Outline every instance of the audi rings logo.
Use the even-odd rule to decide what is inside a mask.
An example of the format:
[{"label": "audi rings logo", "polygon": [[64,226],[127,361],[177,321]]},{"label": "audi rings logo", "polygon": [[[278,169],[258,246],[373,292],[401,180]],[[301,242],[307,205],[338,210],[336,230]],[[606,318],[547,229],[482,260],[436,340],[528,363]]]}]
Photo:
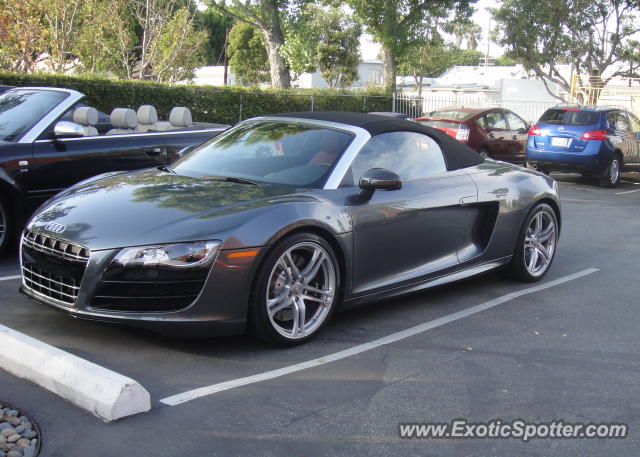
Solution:
[{"label": "audi rings logo", "polygon": [[66,229],[66,225],[58,224],[60,223],[51,222],[47,223],[44,227],[45,230],[58,234],[64,232]]}]

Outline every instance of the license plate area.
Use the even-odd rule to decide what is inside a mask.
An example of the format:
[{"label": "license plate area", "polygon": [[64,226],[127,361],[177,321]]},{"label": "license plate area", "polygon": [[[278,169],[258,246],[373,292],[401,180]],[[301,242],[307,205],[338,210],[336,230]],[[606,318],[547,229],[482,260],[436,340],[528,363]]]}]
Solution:
[{"label": "license plate area", "polygon": [[552,137],[551,140],[551,146],[558,147],[568,148],[571,144],[572,139],[570,138],[558,137]]}]

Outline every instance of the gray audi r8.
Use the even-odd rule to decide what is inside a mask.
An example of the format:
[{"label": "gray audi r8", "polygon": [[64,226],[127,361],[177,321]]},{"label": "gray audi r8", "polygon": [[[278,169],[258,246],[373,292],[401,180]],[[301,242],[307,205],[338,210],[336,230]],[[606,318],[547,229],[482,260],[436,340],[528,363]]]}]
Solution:
[{"label": "gray audi r8", "polygon": [[51,199],[34,214],[23,233],[21,243],[22,293],[77,318],[137,325],[162,332],[190,336],[217,336],[248,331],[266,341],[283,345],[301,344],[317,334],[336,310],[423,289],[504,267],[521,281],[537,281],[547,273],[554,257],[560,228],[560,204],[555,181],[545,175],[507,163],[482,159],[476,152],[439,131],[419,124],[370,114],[314,112],[279,115],[249,119],[184,155],[170,166],[102,175],[80,183]]}]

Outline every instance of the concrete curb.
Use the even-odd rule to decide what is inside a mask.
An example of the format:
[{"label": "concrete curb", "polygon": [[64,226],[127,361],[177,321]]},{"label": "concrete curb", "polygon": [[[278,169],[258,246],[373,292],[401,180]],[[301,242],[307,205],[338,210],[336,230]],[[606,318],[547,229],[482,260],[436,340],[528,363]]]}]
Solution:
[{"label": "concrete curb", "polygon": [[150,410],[150,395],[137,381],[78,357],[4,326],[0,324],[0,367],[16,376],[27,379],[87,410],[107,422],[131,415]]}]

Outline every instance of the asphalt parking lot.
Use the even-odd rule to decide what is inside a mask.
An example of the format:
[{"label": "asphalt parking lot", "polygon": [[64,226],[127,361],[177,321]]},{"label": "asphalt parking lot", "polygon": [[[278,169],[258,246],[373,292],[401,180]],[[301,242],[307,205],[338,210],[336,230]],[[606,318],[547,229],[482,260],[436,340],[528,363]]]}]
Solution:
[{"label": "asphalt parking lot", "polygon": [[[75,320],[40,306],[17,294],[16,279],[0,281],[0,323],[139,381],[152,395],[152,411],[107,424],[39,387],[0,371],[0,397],[25,411],[41,425],[43,456],[188,455],[316,456],[320,455],[591,456],[636,456],[640,454],[640,357],[640,284],[637,278],[640,267],[640,174],[627,173],[617,189],[603,189],[579,175],[557,175],[565,216],[557,256],[544,284],[593,267],[599,271],[520,297],[427,331],[334,362],[205,396],[176,406],[167,406],[159,400],[190,390],[274,370],[341,351],[530,287],[493,273],[338,315],[320,336],[305,346],[286,350],[270,348],[243,337],[216,339],[178,339],[159,336],[145,331]],[[481,423],[495,418],[547,422],[557,419],[574,422],[622,422],[629,425],[629,437],[616,440],[533,440],[529,442],[491,439],[407,440],[398,438],[398,422],[446,422],[458,418]],[[18,275],[15,252],[0,260],[0,277]]]}]

